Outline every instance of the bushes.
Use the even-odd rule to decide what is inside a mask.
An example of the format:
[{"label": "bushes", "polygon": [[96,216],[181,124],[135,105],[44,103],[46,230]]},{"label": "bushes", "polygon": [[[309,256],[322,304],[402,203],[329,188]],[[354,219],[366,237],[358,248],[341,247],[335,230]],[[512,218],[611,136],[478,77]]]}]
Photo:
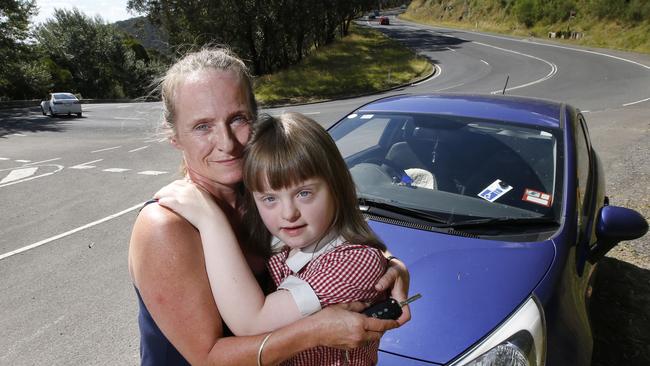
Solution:
[{"label": "bushes", "polygon": [[537,0],[517,0],[513,7],[513,12],[518,21],[524,25],[529,28],[531,27],[539,20],[540,16],[539,8]]}]

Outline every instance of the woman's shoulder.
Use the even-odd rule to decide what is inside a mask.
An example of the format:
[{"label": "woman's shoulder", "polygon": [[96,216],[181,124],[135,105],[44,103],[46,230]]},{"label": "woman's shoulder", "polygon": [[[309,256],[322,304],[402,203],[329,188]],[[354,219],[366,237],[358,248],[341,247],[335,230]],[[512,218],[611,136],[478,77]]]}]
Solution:
[{"label": "woman's shoulder", "polygon": [[170,230],[177,230],[186,227],[193,227],[190,223],[181,216],[169,209],[160,205],[154,201],[148,201],[141,209],[136,219],[135,226],[151,229],[152,233]]},{"label": "woman's shoulder", "polygon": [[156,252],[164,248],[167,251],[178,252],[186,250],[186,242],[195,242],[198,240],[200,246],[200,237],[197,230],[185,219],[171,210],[164,207],[156,203],[152,203],[144,206],[139,213],[136,219],[133,229],[130,243],[131,249],[139,249],[148,252]]},{"label": "woman's shoulder", "polygon": [[196,268],[200,268],[203,260],[201,241],[199,233],[191,224],[175,213],[157,204],[147,204],[139,213],[133,228],[129,245],[129,267],[136,285],[153,286],[156,277],[173,275],[179,278],[183,278]]}]

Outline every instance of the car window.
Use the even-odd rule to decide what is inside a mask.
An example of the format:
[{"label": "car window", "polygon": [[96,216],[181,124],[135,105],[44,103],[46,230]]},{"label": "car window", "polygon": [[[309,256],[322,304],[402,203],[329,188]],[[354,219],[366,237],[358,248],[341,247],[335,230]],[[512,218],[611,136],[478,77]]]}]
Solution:
[{"label": "car window", "polygon": [[[390,119],[381,117],[375,118],[372,115],[368,114],[359,117],[358,121],[362,122],[356,127],[355,133],[342,136],[337,142],[338,147],[342,154],[346,156],[354,154],[378,144],[381,137]],[[351,119],[354,119],[359,116],[354,115]]]},{"label": "car window", "polygon": [[54,99],[61,100],[74,100],[78,99],[72,94],[66,93],[57,93],[53,94]]},{"label": "car window", "polygon": [[524,217],[554,217],[561,211],[553,209],[558,205],[560,189],[557,168],[562,166],[560,154],[561,131],[550,128],[540,128],[500,121],[432,115],[374,113],[371,118],[369,113],[364,115],[353,114],[336,125],[330,131],[350,168],[360,196],[384,198],[406,207],[447,214],[459,218]]},{"label": "car window", "polygon": [[577,164],[577,177],[578,199],[581,209],[584,204],[584,200],[586,199],[586,195],[585,195],[589,178],[590,164],[590,157],[588,141],[587,139],[581,123],[578,123],[575,133],[576,156]]}]

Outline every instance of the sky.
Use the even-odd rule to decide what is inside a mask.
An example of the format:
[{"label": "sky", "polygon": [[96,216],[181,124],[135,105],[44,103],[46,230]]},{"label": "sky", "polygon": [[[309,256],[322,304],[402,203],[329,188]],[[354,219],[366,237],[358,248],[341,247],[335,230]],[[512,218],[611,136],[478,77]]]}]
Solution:
[{"label": "sky", "polygon": [[126,8],[127,0],[36,0],[39,10],[38,15],[32,18],[33,23],[41,23],[53,16],[54,10],[62,8],[71,9],[76,6],[82,12],[92,17],[99,14],[105,21],[109,23],[134,17],[139,15],[129,13]]}]

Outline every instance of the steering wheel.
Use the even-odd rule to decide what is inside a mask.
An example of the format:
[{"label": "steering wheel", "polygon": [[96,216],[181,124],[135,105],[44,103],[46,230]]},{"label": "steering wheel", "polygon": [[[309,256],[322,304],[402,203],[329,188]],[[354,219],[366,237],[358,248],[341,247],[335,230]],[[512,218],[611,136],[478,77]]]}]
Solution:
[{"label": "steering wheel", "polygon": [[365,160],[364,163],[368,163],[378,165],[391,179],[393,183],[410,183],[411,179],[405,171],[394,162],[390,160],[383,158],[370,158],[372,159]]}]

